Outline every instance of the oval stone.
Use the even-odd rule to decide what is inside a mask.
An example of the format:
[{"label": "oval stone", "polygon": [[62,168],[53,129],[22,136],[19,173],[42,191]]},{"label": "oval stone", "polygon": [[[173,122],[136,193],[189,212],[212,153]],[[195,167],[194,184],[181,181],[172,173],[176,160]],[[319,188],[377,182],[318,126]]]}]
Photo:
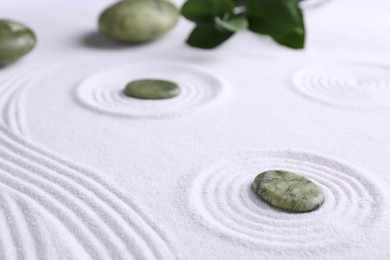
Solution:
[{"label": "oval stone", "polygon": [[127,96],[140,99],[166,99],[175,97],[179,95],[181,91],[179,86],[175,83],[170,81],[163,80],[149,79],[145,79],[143,80],[139,80],[131,82],[127,85],[124,92]]},{"label": "oval stone", "polygon": [[32,30],[20,23],[8,20],[0,20],[0,64],[3,65],[14,61],[20,58],[30,52],[34,47],[36,43],[36,39],[35,35]]},{"label": "oval stone", "polygon": [[289,211],[296,212],[308,212],[316,209],[323,204],[325,197],[320,187],[310,180],[304,177],[294,173],[286,171],[273,170],[260,173],[255,179],[252,186],[257,195],[264,201],[278,208]]},{"label": "oval stone", "polygon": [[124,0],[109,7],[99,16],[99,28],[102,33],[115,40],[132,43],[148,41],[158,37],[165,33],[175,26],[178,21],[180,15],[178,9],[170,2],[163,0]]}]

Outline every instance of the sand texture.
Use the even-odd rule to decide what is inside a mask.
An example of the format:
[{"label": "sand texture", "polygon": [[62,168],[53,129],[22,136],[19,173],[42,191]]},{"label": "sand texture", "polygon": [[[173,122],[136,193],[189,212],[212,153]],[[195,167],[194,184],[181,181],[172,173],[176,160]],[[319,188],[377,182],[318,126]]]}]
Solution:
[{"label": "sand texture", "polygon": [[[308,37],[306,50],[297,51],[278,46],[269,39],[246,32],[239,33],[217,50],[204,51],[188,47],[183,43],[193,25],[182,18],[174,29],[158,40],[142,45],[126,45],[115,43],[97,33],[97,19],[100,12],[113,2],[106,0],[82,1],[2,0],[1,13],[32,27],[38,38],[36,49],[23,59],[0,70],[0,260],[21,259],[187,259],[390,259],[390,159],[390,40],[389,1],[333,0],[320,6],[307,1],[305,9]],[[296,214],[276,209],[261,201],[251,187],[254,177],[267,170],[287,170],[315,181],[326,197],[323,205],[313,212]],[[142,100],[124,96],[123,90],[128,82],[145,78],[158,78],[178,83],[182,90],[176,98],[163,100]]]}]

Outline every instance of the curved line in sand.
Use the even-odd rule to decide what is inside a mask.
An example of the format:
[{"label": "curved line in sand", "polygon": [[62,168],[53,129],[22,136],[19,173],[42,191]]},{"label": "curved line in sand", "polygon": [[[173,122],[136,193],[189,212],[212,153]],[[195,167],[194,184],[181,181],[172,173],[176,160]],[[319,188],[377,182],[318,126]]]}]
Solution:
[{"label": "curved line in sand", "polygon": [[[9,89],[5,89],[6,95],[0,96],[3,104],[6,99],[3,117],[7,118],[7,125],[0,125],[0,147],[1,153],[6,160],[1,165],[2,172],[1,176],[3,183],[34,200],[39,198],[38,202],[71,232],[76,237],[94,259],[99,258],[103,259],[112,258],[119,259],[140,258],[149,259],[153,258],[157,259],[161,258],[170,259],[176,258],[165,234],[158,229],[155,224],[148,219],[133,202],[128,199],[122,191],[100,178],[95,174],[57,156],[28,141],[21,135],[24,131],[19,131],[16,122],[20,123],[21,110],[23,102],[19,99],[23,98],[25,83],[21,82],[18,89],[13,92]],[[12,171],[3,171],[4,167]],[[104,252],[101,248],[105,248],[109,252]]]},{"label": "curved line in sand", "polygon": [[[365,230],[370,227],[381,214],[383,206],[382,196],[375,184],[369,182],[359,170],[325,157],[307,153],[287,151],[277,152],[250,152],[243,154],[236,154],[204,170],[193,181],[189,194],[189,204],[193,213],[201,215],[204,226],[212,232],[217,232],[221,236],[233,241],[241,240],[262,248],[286,252],[293,250],[296,243],[300,245],[299,249],[306,248],[313,251],[322,249],[332,244],[342,242],[352,233],[356,236],[363,235]],[[251,189],[251,185],[255,176],[265,170],[284,169],[299,173],[311,179],[319,185],[324,191],[326,198],[324,205],[314,212],[299,214],[288,213],[276,209],[261,201]]]},{"label": "curved line in sand", "polygon": [[321,65],[303,68],[296,72],[292,77],[292,82],[294,89],[304,96],[314,101],[338,107],[348,107],[358,109],[368,109],[389,108],[390,104],[388,101],[390,98],[390,79],[388,66],[373,64],[336,64],[332,65]]},{"label": "curved line in sand", "polygon": [[[107,69],[96,73],[86,79],[78,85],[75,94],[76,100],[82,105],[96,112],[113,116],[133,118],[159,118],[174,117],[186,114],[212,104],[218,104],[227,100],[230,96],[230,90],[222,79],[202,69],[184,64],[169,62],[156,62],[152,64],[123,65],[119,67]],[[178,83],[181,88],[181,94],[175,98],[163,100],[140,100],[128,97],[123,94],[123,89],[128,82],[144,78],[154,78],[171,80]]]}]

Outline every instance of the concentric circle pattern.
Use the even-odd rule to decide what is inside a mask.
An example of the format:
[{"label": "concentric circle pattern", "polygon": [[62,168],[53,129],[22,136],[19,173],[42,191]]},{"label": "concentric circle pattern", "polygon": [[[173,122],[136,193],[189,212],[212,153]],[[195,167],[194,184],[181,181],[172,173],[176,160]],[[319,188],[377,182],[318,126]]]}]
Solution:
[{"label": "concentric circle pattern", "polygon": [[[379,218],[382,205],[382,199],[375,185],[366,180],[360,172],[343,164],[316,155],[287,151],[289,152],[252,152],[235,155],[211,167],[198,175],[194,181],[189,194],[190,206],[196,214],[201,214],[202,223],[213,232],[217,231],[220,237],[224,237],[236,243],[243,243],[264,249],[277,250],[318,250],[335,243],[349,243],[354,244],[354,239],[358,239],[364,235],[365,229],[369,229]],[[319,185],[325,194],[325,202],[318,210],[308,213],[290,213],[278,210],[261,201],[251,189],[251,185],[257,174],[270,169],[285,169],[302,175],[310,179]]]},{"label": "concentric circle pattern", "polygon": [[302,69],[293,75],[293,83],[295,88],[304,95],[314,100],[323,102],[332,105],[342,107],[365,108],[363,109],[390,108],[390,102],[387,101],[390,99],[390,67],[375,65],[348,64],[336,65],[310,67]]},{"label": "concentric circle pattern", "polygon": [[[126,65],[121,67],[111,68],[97,73],[89,77],[81,83],[78,87],[77,95],[79,100],[88,107],[96,111],[116,116],[131,117],[154,117],[175,116],[183,114],[205,106],[205,105],[224,100],[228,95],[228,90],[222,80],[204,70],[183,64],[175,63],[156,62],[156,63]],[[131,81],[141,79],[159,79],[172,81],[178,84],[181,89],[180,95],[174,98],[165,100],[141,100],[129,97],[123,94],[124,87]]]}]

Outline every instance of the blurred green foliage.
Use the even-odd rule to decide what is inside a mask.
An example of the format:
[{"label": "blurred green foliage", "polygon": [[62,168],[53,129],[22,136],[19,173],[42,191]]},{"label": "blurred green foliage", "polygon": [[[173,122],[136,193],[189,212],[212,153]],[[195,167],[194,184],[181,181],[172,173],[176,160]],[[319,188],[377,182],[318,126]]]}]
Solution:
[{"label": "blurred green foliage", "polygon": [[248,30],[259,34],[268,35],[280,44],[291,48],[298,49],[304,48],[305,38],[305,29],[302,11],[299,5],[300,0],[187,0],[183,6],[181,11],[183,16],[197,24],[187,40],[187,42],[190,46],[206,49],[215,48],[233,36],[237,31]]}]

